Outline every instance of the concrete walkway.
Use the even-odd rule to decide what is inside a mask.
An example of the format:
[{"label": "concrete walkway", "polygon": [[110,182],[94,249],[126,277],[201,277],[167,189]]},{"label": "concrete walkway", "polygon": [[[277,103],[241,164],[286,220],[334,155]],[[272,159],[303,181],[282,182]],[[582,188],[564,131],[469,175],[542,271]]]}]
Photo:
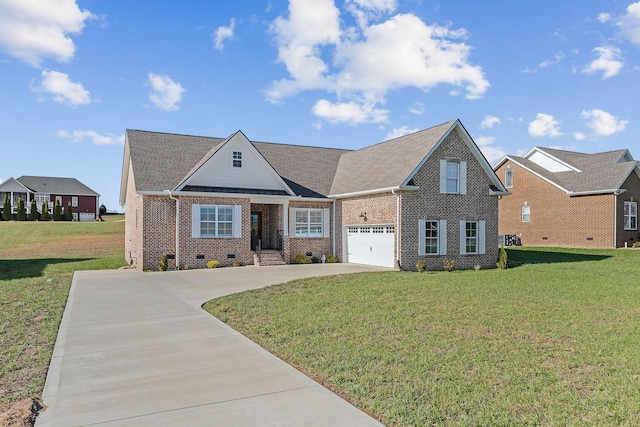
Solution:
[{"label": "concrete walkway", "polygon": [[201,305],[212,298],[305,277],[379,270],[371,267],[343,264],[318,264],[301,266],[223,268],[147,274],[132,270],[75,272],[42,397],[47,409],[39,414],[36,427],[101,425],[110,426],[362,426],[381,426],[379,423],[202,310]]}]

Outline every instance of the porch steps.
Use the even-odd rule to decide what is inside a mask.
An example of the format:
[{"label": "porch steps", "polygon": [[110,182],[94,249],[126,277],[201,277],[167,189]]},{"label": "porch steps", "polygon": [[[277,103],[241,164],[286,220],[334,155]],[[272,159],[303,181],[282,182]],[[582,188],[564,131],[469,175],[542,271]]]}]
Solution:
[{"label": "porch steps", "polygon": [[282,265],[286,265],[281,256],[279,252],[274,250],[262,250],[261,254],[260,261],[258,259],[258,255],[254,253],[254,265],[259,266],[269,266]]}]

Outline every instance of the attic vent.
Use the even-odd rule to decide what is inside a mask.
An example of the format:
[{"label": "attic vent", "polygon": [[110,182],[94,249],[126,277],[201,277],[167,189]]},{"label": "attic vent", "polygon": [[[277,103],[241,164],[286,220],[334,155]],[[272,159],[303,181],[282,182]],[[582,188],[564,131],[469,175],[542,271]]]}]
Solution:
[{"label": "attic vent", "polygon": [[406,185],[409,186],[416,186],[415,181],[414,183],[413,177],[412,179],[408,181]]},{"label": "attic vent", "polygon": [[489,185],[490,190],[496,192],[500,191],[500,190],[496,185],[492,184]]}]

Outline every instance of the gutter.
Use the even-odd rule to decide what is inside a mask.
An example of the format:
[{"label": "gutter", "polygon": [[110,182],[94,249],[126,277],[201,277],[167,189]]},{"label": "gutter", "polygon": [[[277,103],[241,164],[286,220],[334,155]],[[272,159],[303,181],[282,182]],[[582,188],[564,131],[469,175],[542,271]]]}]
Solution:
[{"label": "gutter", "polygon": [[606,189],[604,190],[596,190],[577,192],[567,192],[567,193],[570,197],[577,196],[589,195],[606,194],[613,193],[614,195],[618,195],[623,193],[627,191],[624,189]]},{"label": "gutter", "polygon": [[405,185],[407,186],[397,186],[368,190],[359,191],[355,192],[330,195],[329,194],[328,198],[344,198],[365,195],[380,193],[392,192],[392,194],[395,194],[394,191],[400,191],[398,190],[409,191],[414,191],[419,190],[420,186]]},{"label": "gutter", "polygon": [[182,191],[164,190],[162,191],[138,191],[137,194],[146,195],[166,196],[168,192],[176,196],[210,197],[233,198],[244,199],[259,198],[280,200],[285,199],[295,201],[326,202],[330,201],[330,197],[322,198],[316,198],[297,196],[269,195],[257,195],[237,193],[225,193],[203,192],[194,192],[190,191],[186,192]]},{"label": "gutter", "polygon": [[179,209],[180,205],[179,203],[179,199],[173,196],[171,190],[165,190],[168,194],[170,199],[174,200],[176,202],[175,225],[175,270],[179,270],[180,263],[179,262],[180,259],[179,254]]}]

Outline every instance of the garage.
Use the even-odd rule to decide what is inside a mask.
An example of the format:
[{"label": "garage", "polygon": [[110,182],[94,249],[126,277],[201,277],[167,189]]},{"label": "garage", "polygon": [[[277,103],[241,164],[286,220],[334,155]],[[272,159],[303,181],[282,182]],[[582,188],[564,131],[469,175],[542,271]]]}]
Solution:
[{"label": "garage", "polygon": [[94,213],[82,212],[80,213],[79,214],[79,218],[80,222],[87,222],[94,221],[95,219],[95,215]]},{"label": "garage", "polygon": [[346,262],[387,267],[394,268],[394,236],[395,229],[393,225],[387,225],[365,226],[359,225],[345,227],[347,236],[346,243]]}]

